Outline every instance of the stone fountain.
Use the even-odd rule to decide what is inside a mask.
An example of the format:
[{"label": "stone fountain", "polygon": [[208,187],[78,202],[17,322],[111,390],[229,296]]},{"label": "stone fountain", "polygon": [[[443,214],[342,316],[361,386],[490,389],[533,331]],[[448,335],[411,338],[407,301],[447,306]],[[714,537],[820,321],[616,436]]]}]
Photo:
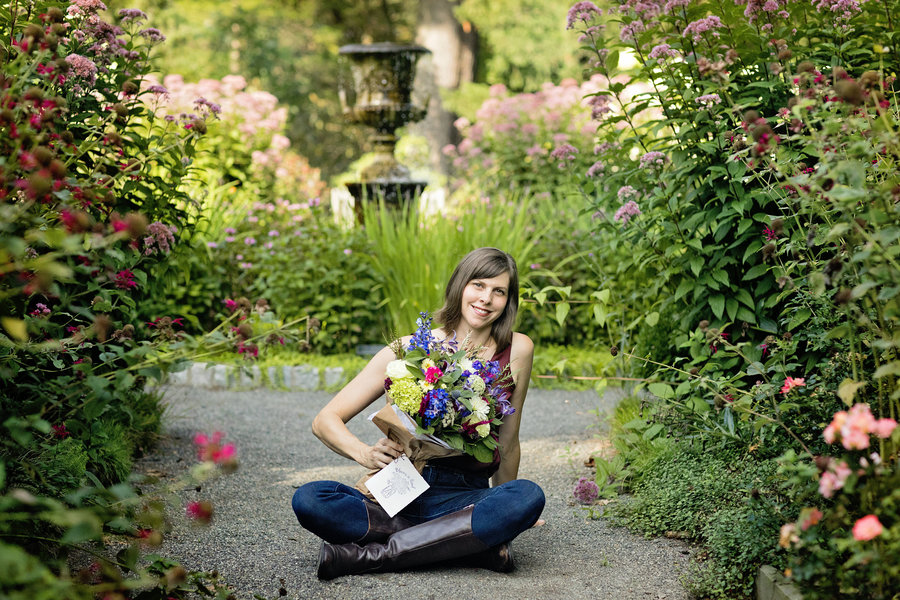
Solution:
[{"label": "stone fountain", "polygon": [[348,121],[373,128],[372,141],[375,155],[374,160],[360,171],[359,182],[345,184],[354,199],[357,219],[362,222],[362,203],[364,199],[384,198],[387,204],[405,204],[420,196],[426,185],[426,181],[412,181],[409,169],[395,160],[394,151],[397,142],[396,129],[420,120],[426,115],[426,108],[413,103],[412,94],[417,62],[421,55],[431,52],[422,46],[386,43],[345,45],[338,52],[349,60],[351,78],[343,81],[339,91],[343,112]]}]

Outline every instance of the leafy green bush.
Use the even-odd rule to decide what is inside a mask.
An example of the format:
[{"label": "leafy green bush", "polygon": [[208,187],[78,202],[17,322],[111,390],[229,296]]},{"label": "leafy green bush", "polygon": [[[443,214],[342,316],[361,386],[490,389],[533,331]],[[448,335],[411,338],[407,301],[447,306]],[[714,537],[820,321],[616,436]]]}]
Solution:
[{"label": "leafy green bush", "polygon": [[692,448],[683,442],[662,446],[655,444],[652,450],[653,458],[642,461],[640,470],[632,471],[631,498],[608,506],[607,513],[613,520],[652,536],[678,537],[701,543],[704,550],[694,565],[686,583],[689,589],[701,597],[734,598],[751,596],[756,571],[761,563],[777,560],[777,533],[784,517],[777,511],[779,492],[774,475],[778,466],[772,461],[761,461],[734,453],[713,452]]}]

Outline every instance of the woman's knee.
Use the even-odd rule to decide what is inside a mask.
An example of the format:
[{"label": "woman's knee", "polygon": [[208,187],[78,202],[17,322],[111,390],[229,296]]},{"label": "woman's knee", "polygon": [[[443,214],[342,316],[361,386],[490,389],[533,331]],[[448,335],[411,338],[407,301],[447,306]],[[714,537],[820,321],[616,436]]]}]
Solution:
[{"label": "woman's knee", "polygon": [[304,526],[311,521],[314,521],[321,514],[324,502],[328,494],[328,488],[333,489],[335,482],[323,481],[315,481],[303,485],[298,488],[293,495],[292,500],[292,508],[299,522]]},{"label": "woman's knee", "polygon": [[509,483],[516,485],[517,500],[517,504],[520,508],[527,527],[533,525],[539,518],[544,508],[546,500],[542,488],[532,481],[520,479]]}]

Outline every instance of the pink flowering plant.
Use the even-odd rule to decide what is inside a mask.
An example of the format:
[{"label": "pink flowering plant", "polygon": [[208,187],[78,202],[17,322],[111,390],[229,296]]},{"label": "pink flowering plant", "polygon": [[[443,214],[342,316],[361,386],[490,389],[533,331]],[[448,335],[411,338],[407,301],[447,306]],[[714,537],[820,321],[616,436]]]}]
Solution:
[{"label": "pink flowering plant", "polygon": [[[569,25],[581,36],[592,76],[602,75],[610,108],[592,141],[609,149],[600,156],[607,176],[597,180],[579,178],[587,209],[597,214],[598,251],[630,248],[627,257],[610,265],[612,304],[624,305],[629,317],[618,323],[623,342],[636,350],[623,353],[632,371],[649,379],[647,389],[658,399],[647,435],[719,445],[763,462],[785,455],[794,466],[784,498],[748,497],[748,504],[768,505],[765,514],[804,525],[804,546],[785,545],[793,576],[811,597],[890,597],[899,565],[889,543],[896,520],[897,439],[892,426],[899,413],[897,341],[898,270],[893,250],[898,219],[897,134],[900,124],[894,73],[898,68],[893,21],[896,3],[815,2],[810,4],[744,1],[733,3],[627,0],[610,9],[580,1],[569,12]],[[809,486],[819,499],[796,521]],[[626,99],[624,90],[639,82],[647,91]],[[637,59],[635,67],[624,67],[624,51]]]}]

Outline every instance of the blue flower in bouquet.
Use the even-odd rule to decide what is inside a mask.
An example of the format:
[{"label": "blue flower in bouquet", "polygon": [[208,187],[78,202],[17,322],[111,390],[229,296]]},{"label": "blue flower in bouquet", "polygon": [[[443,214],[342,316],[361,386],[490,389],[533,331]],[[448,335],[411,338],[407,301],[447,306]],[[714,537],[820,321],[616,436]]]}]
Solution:
[{"label": "blue flower in bouquet", "polygon": [[429,355],[435,342],[431,329],[432,318],[426,312],[422,312],[416,322],[417,328],[412,337],[406,351],[411,351],[416,349],[420,349]]},{"label": "blue flower in bouquet", "polygon": [[422,404],[423,410],[422,414],[428,425],[432,424],[434,421],[442,419],[447,410],[450,399],[450,395],[447,390],[436,388],[427,392]]}]

